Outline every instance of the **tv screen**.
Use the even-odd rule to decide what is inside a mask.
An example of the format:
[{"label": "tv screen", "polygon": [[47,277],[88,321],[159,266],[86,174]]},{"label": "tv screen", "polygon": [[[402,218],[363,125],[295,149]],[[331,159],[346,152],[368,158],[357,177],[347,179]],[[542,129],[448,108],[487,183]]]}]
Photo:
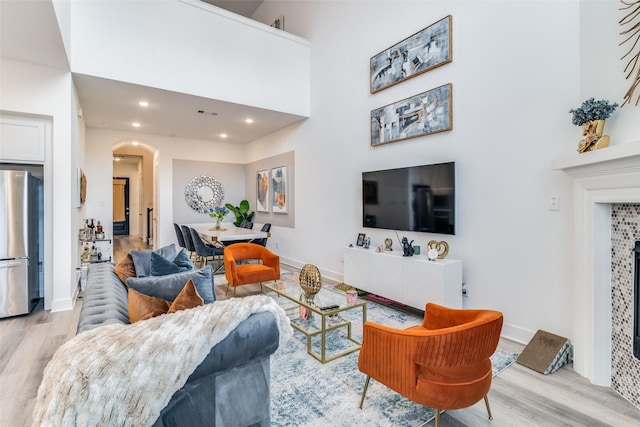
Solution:
[{"label": "tv screen", "polygon": [[455,162],[444,163],[368,172],[362,172],[363,227],[446,234],[455,234]]}]

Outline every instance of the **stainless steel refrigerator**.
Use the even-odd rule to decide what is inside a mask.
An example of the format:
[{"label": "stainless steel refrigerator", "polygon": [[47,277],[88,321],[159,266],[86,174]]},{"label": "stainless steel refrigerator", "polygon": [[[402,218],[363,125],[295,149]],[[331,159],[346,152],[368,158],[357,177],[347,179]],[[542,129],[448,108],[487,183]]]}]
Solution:
[{"label": "stainless steel refrigerator", "polygon": [[42,240],[41,229],[43,209],[42,204],[42,181],[32,175],[29,171],[13,170],[0,170],[0,318],[30,313],[40,298],[41,278],[40,272],[42,267],[40,253]]}]

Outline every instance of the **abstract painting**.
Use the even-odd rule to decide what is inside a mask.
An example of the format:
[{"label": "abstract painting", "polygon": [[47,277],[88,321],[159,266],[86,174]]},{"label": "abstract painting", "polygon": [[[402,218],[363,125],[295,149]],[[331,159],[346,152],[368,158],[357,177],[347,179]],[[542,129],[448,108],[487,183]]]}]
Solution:
[{"label": "abstract painting", "polygon": [[449,83],[395,103],[371,111],[371,145],[374,146],[430,134],[446,131],[452,129],[452,85]]},{"label": "abstract painting", "polygon": [[271,180],[272,194],[271,205],[273,213],[288,213],[287,194],[288,177],[287,176],[287,166],[282,166],[271,169]]},{"label": "abstract painting", "polygon": [[269,194],[269,177],[268,170],[257,171],[256,182],[256,201],[257,211],[262,212],[268,212]]},{"label": "abstract painting", "polygon": [[452,46],[451,33],[452,18],[450,15],[413,34],[404,40],[372,57],[370,61],[370,92],[375,93],[400,82],[443,65],[452,61]]}]

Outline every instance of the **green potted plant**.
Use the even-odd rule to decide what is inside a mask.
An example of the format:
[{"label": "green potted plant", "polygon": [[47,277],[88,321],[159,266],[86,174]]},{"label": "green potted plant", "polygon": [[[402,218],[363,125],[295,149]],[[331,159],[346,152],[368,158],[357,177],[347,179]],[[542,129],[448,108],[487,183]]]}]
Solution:
[{"label": "green potted plant", "polygon": [[243,221],[252,222],[255,212],[249,212],[250,208],[249,202],[246,200],[242,200],[238,206],[234,206],[229,203],[224,204],[230,211],[234,213],[236,217],[236,221],[234,223],[235,227],[240,227]]},{"label": "green potted plant", "polygon": [[596,100],[592,97],[583,102],[580,107],[569,110],[572,115],[572,123],[577,126],[582,126],[584,139],[581,140],[578,147],[578,152],[582,153],[596,149],[607,147],[610,139],[608,135],[603,135],[605,120],[610,117],[618,105],[617,103],[611,103],[607,100]]}]

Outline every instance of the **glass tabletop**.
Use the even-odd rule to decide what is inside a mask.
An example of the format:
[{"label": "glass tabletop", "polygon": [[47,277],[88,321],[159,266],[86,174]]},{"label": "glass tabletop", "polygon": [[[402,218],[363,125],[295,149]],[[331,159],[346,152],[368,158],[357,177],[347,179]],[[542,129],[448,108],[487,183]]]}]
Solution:
[{"label": "glass tabletop", "polygon": [[282,279],[272,283],[264,284],[264,286],[277,293],[294,300],[301,305],[320,311],[329,307],[333,307],[327,311],[340,310],[347,308],[356,307],[364,304],[364,301],[356,300],[355,304],[347,302],[347,294],[343,291],[335,289],[330,285],[323,284],[320,291],[310,300],[306,298],[304,292],[296,280],[288,279]]}]

